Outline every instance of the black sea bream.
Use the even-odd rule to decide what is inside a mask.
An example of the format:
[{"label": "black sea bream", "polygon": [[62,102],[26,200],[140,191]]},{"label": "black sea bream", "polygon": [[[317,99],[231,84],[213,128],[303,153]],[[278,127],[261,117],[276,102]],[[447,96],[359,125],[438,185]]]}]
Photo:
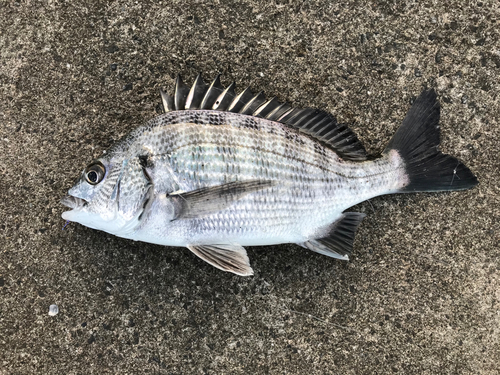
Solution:
[{"label": "black sea bream", "polygon": [[178,77],[173,98],[161,91],[165,112],[129,134],[87,167],[61,203],[73,209],[63,213],[62,218],[129,239],[170,246],[184,246],[215,267],[241,275],[252,275],[252,271],[244,246],[295,243],[310,250],[332,257],[347,260],[351,252],[356,229],[365,215],[344,210],[378,195],[424,191],[462,190],[477,185],[477,180],[470,170],[455,158],[438,151],[440,107],[433,90],[423,92],[413,104],[400,127],[380,157],[368,159],[364,149],[352,131],[340,124],[329,113],[314,109],[295,109],[274,99],[266,101],[262,94],[253,95],[248,88],[236,96],[233,84],[224,89],[218,77],[207,87],[199,75],[191,89]]}]

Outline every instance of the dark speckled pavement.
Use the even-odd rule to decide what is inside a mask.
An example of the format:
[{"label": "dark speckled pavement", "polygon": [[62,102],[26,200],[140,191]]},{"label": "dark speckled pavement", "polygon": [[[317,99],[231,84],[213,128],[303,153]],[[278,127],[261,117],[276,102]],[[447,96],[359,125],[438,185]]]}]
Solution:
[{"label": "dark speckled pavement", "polygon": [[[107,2],[5,1],[0,5],[0,365],[0,374],[398,374],[499,374],[500,357],[500,198],[499,143],[500,8],[497,1],[400,2],[390,1],[276,1],[162,2],[124,0]],[[224,85],[233,80],[302,107],[311,105],[331,112],[350,125],[371,153],[380,152],[398,127],[412,100],[425,88],[436,88],[441,104],[442,150],[461,159],[478,177],[480,185],[465,192],[414,194],[380,197],[355,208],[368,215],[360,227],[350,263],[333,260],[292,245],[248,249],[255,275],[247,279],[221,272],[185,250],[132,242],[72,223],[63,231],[60,200],[84,166],[122,136],[160,111],[159,87],[172,88],[177,72],[190,82],[202,71],[207,81],[221,71]],[[48,315],[52,303],[59,307],[58,315]]]}]

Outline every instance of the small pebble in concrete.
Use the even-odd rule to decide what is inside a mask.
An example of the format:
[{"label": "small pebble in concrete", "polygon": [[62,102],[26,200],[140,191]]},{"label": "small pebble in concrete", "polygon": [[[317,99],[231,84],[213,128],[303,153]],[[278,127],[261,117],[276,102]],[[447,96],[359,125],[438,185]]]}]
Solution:
[{"label": "small pebble in concrete", "polygon": [[49,306],[49,316],[54,316],[58,314],[59,310],[57,305],[53,304]]}]

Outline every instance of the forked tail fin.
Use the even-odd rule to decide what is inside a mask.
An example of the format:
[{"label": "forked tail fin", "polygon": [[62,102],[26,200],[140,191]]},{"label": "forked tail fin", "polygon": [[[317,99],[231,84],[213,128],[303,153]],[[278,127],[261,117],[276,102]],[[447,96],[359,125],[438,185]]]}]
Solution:
[{"label": "forked tail fin", "polygon": [[429,90],[421,93],[406,115],[401,126],[394,135],[383,153],[387,153],[391,150],[396,150],[404,162],[410,182],[399,192],[421,192],[455,190],[462,190],[470,188],[478,184],[478,180],[470,170],[456,158],[442,153],[438,149],[440,140],[439,127],[440,107],[434,90]]}]

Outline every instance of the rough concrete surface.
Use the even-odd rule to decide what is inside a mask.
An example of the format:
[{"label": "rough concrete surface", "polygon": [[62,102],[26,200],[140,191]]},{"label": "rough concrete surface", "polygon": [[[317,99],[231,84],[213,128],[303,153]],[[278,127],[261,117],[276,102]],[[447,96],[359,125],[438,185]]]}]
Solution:
[{"label": "rough concrete surface", "polygon": [[[0,5],[0,374],[76,374],[99,373],[140,374],[499,374],[500,352],[500,205],[499,140],[500,4],[496,1],[239,1],[1,1]],[[353,209],[368,213],[357,235],[353,259],[347,264],[289,245],[248,249],[256,276],[244,278],[218,271],[184,249],[168,248],[125,240],[72,223],[63,232],[60,200],[84,166],[119,138],[160,111],[159,87],[171,88],[177,72],[190,82],[200,71],[207,80],[222,71],[225,85],[235,79],[241,88],[248,85],[297,105],[324,108],[352,127],[371,153],[380,152],[398,127],[411,101],[425,88],[436,88],[441,103],[442,150],[460,158],[479,177],[479,186],[466,192],[415,194],[378,197]],[[49,305],[58,305],[58,315],[49,315]]]}]

